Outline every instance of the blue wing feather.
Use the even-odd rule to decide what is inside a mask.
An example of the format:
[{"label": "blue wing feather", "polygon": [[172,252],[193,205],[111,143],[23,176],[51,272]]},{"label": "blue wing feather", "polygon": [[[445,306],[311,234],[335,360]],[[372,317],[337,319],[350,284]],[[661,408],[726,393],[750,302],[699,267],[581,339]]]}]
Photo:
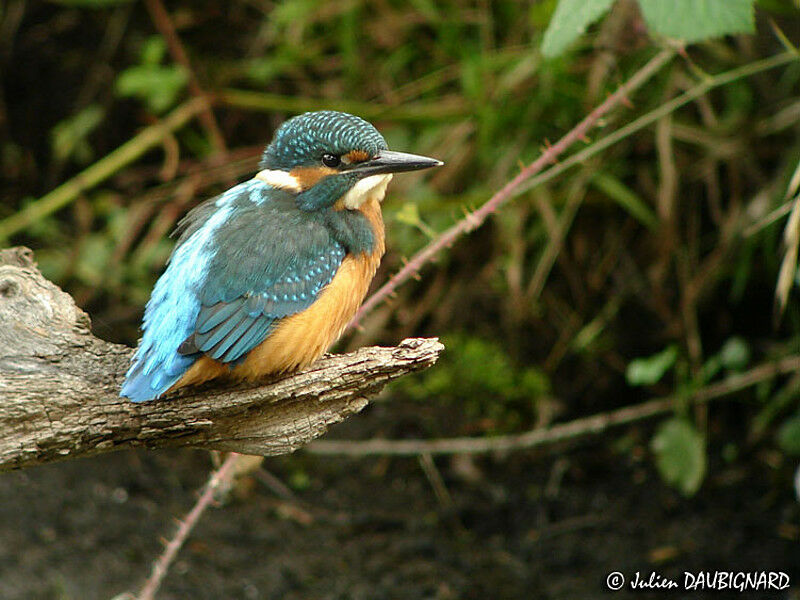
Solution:
[{"label": "blue wing feather", "polygon": [[265,319],[260,320],[255,320],[250,330],[239,338],[231,348],[227,351],[226,359],[230,362],[236,363],[248,352],[266,338],[268,332],[272,325],[272,322]]},{"label": "blue wing feather", "polygon": [[238,303],[234,302],[228,303],[219,303],[214,307],[208,309],[201,315],[197,318],[196,331],[201,334],[205,334],[221,324],[223,322],[233,316],[240,307]]},{"label": "blue wing feather", "polygon": [[328,246],[316,256],[297,260],[280,278],[264,277],[262,285],[252,286],[237,298],[227,302],[221,301],[211,305],[202,305],[197,320],[198,324],[194,332],[186,341],[186,352],[203,352],[215,359],[225,362],[233,362],[238,360],[263,341],[275,321],[308,308],[316,299],[319,293],[333,278],[345,254],[343,247],[331,239]]},{"label": "blue wing feather", "polygon": [[175,384],[199,357],[205,354],[223,362],[236,363],[265,339],[276,320],[308,308],[334,276],[345,255],[344,247],[330,236],[326,227],[311,214],[298,211],[291,195],[271,188],[258,180],[250,180],[196,208],[182,223],[183,233],[164,273],[156,284],[146,308],[143,324],[143,335],[120,394],[138,402],[156,398]]}]

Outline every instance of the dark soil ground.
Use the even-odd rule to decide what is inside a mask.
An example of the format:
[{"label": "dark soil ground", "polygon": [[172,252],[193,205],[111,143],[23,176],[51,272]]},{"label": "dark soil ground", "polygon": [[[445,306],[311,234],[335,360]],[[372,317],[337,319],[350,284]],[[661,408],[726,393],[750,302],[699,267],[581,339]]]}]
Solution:
[{"label": "dark soil ground", "polygon": [[[638,446],[646,431],[627,430],[577,446],[475,460],[473,471],[446,458],[436,459],[453,503],[439,501],[416,460],[373,458],[346,460],[301,455],[267,460],[266,467],[283,481],[295,483],[296,502],[280,500],[258,476],[244,482],[222,507],[210,510],[199,524],[166,579],[159,598],[328,599],[488,599],[630,597],[635,598],[800,598],[800,508],[791,491],[792,465],[776,463],[767,451],[755,451],[731,464],[712,464],[710,477],[696,496],[687,500],[663,484]],[[174,519],[189,510],[210,469],[208,453],[189,451],[121,453],[0,475],[0,599],[110,599],[121,592],[138,590],[162,547],[160,539],[174,532]],[[702,570],[749,571],[784,571],[791,576],[791,589],[766,594],[703,592],[607,592],[605,582],[610,571],[647,576],[652,572],[683,582],[683,573]],[[389,417],[391,405],[372,407],[333,434],[352,435]]]}]

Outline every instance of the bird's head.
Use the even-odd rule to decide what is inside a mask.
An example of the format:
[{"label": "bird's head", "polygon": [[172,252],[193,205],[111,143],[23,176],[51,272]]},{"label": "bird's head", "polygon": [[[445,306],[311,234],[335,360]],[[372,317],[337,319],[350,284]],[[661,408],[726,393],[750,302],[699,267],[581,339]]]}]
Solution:
[{"label": "bird's head", "polygon": [[369,197],[386,186],[394,173],[424,169],[444,164],[436,159],[388,150],[384,139],[374,126],[359,117],[335,111],[322,111],[302,114],[287,121],[278,129],[272,141],[264,152],[257,177],[269,184],[296,194],[298,208],[309,211],[333,207],[356,209]]}]

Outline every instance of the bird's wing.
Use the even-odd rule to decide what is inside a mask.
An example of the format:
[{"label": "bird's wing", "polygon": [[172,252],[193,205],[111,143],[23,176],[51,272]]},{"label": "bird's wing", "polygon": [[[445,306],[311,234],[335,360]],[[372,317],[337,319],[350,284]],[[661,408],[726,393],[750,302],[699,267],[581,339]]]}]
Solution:
[{"label": "bird's wing", "polygon": [[154,399],[172,387],[203,353],[224,362],[236,362],[266,338],[277,319],[303,310],[312,304],[321,290],[331,281],[345,255],[343,247],[329,236],[326,227],[296,210],[292,196],[267,188],[256,180],[242,184],[194,209],[181,224],[182,233],[165,272],[157,282],[146,308],[143,326],[143,336],[120,394],[137,401]]},{"label": "bird's wing", "polygon": [[305,246],[300,239],[293,244],[293,259],[286,265],[280,260],[269,261],[267,256],[252,255],[251,261],[242,256],[237,263],[220,261],[203,291],[201,305],[194,330],[180,346],[178,352],[185,355],[201,352],[217,360],[228,363],[237,362],[267,337],[274,322],[279,319],[305,310],[316,300],[320,292],[333,278],[346,253],[340,243],[330,239],[323,245],[309,241]]}]

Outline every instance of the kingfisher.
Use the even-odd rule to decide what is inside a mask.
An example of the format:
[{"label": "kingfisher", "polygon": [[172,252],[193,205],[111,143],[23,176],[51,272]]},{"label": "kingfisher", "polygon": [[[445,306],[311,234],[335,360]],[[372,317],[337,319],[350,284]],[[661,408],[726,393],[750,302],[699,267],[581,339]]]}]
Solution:
[{"label": "kingfisher", "polygon": [[354,115],[330,110],[301,114],[281,124],[263,154],[256,176],[195,207],[178,223],[176,245],[146,305],[141,339],[119,394],[136,402],[153,400],[172,390],[225,376],[244,381],[301,369],[314,362],[339,338],[361,304],[385,250],[384,225],[380,205],[393,174],[442,166],[441,160],[388,150],[385,140],[372,124]]}]

